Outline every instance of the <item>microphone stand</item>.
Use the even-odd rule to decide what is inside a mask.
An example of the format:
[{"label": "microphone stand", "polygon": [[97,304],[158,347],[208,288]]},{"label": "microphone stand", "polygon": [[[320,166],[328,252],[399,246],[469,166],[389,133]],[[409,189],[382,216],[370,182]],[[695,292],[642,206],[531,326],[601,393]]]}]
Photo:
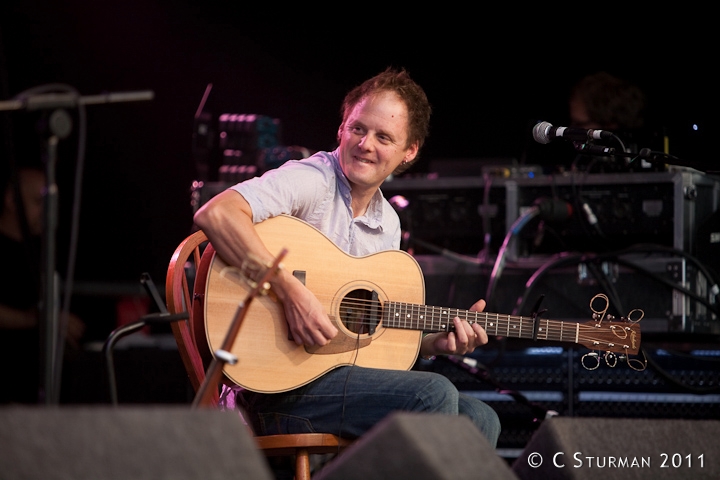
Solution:
[{"label": "microphone stand", "polygon": [[264,294],[270,289],[269,281],[276,273],[283,258],[287,254],[287,250],[283,249],[273,262],[264,272],[260,279],[254,283],[253,288],[239,305],[234,318],[223,341],[221,348],[217,350],[192,403],[192,408],[212,406],[213,389],[219,387],[225,363],[232,365],[237,364],[237,357],[231,353],[234,342],[238,334],[250,303],[257,295]]},{"label": "microphone stand", "polygon": [[61,359],[57,358],[61,339],[58,334],[58,306],[59,284],[56,273],[56,232],[58,220],[58,188],[56,180],[57,148],[60,140],[68,137],[72,130],[72,120],[66,109],[97,104],[152,100],[154,95],[153,91],[110,93],[91,96],[81,96],[76,93],[45,93],[21,95],[12,100],[0,101],[0,111],[24,110],[29,111],[45,110],[52,111],[48,124],[49,131],[45,146],[46,157],[45,161],[46,189],[44,204],[44,226],[42,236],[42,279],[41,316],[40,321],[44,356],[42,401],[49,405],[59,403],[59,386],[56,380],[59,376]]}]

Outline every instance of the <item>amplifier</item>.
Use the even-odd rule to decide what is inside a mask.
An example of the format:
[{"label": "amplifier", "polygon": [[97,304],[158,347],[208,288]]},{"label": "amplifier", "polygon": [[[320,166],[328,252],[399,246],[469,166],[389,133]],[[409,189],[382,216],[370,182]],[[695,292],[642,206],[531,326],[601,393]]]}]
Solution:
[{"label": "amplifier", "polygon": [[[409,233],[415,253],[429,253],[433,252],[420,243],[427,242],[437,247],[464,254],[477,254],[488,244],[495,252],[500,247],[506,232],[506,225],[510,224],[518,214],[516,209],[507,210],[507,191],[504,179],[495,177],[439,177],[434,179],[424,178],[400,178],[385,182],[381,187],[383,194],[395,205],[404,205],[404,208],[397,208],[403,229]],[[404,203],[393,201],[394,197],[403,197]]]},{"label": "amplifier", "polygon": [[[609,313],[618,316],[627,315],[631,309],[642,309],[645,315],[640,325],[644,333],[681,332],[693,334],[720,334],[720,322],[704,301],[714,307],[711,285],[695,264],[682,257],[656,251],[649,251],[605,256],[569,256],[521,258],[508,263],[496,285],[490,307],[492,313],[529,315],[536,300],[544,294],[541,308],[547,310],[544,318],[571,321],[589,321],[592,317],[590,298],[599,293],[607,293],[611,298]],[[469,265],[442,255],[415,255],[425,277],[426,304],[454,308],[467,308],[480,298],[486,298],[491,268],[480,265]]]},{"label": "amplifier", "polygon": [[420,253],[429,253],[421,248],[423,241],[461,254],[476,254],[488,243],[496,253],[510,226],[539,199],[556,199],[567,204],[573,213],[567,218],[557,219],[537,218],[527,224],[519,236],[516,253],[519,257],[568,251],[602,252],[615,250],[641,243],[654,243],[691,253],[695,253],[697,228],[716,211],[720,202],[720,179],[690,169],[678,169],[665,172],[597,174],[580,173],[511,178],[453,177],[395,179],[384,183],[381,188],[387,199],[400,195],[407,200],[405,209],[400,212],[404,229],[419,242],[415,246]]},{"label": "amplifier", "polygon": [[[696,233],[699,225],[710,217],[717,208],[720,197],[720,183],[718,179],[693,170],[680,169],[666,172],[606,174],[579,174],[510,180],[505,183],[508,192],[509,208],[514,218],[540,198],[555,198],[565,201],[574,211],[568,221],[552,223],[553,233],[544,235],[546,252],[554,253],[558,251],[609,251],[621,249],[632,245],[652,243],[675,248],[693,254],[696,249]],[[534,241],[538,235],[531,233]]]}]

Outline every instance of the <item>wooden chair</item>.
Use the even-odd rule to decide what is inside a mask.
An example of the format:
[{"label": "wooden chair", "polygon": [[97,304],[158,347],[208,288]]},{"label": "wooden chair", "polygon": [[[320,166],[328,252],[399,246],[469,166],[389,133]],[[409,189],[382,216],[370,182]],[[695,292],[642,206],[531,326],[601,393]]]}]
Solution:
[{"label": "wooden chair", "polygon": [[[207,252],[209,258],[213,251],[212,246],[208,244],[206,235],[201,231],[197,231],[186,238],[176,249],[169,263],[166,280],[166,300],[168,311],[173,314],[189,312],[189,320],[172,322],[172,329],[180,354],[194,391],[197,392],[204,380],[207,366],[210,360],[207,344],[199,345],[199,342],[205,342],[203,314],[204,295],[195,293],[195,281],[207,278],[209,262],[202,262],[203,255]],[[311,434],[294,434],[259,436],[254,436],[257,444],[266,456],[295,456],[295,479],[310,480],[310,455],[335,453],[350,445],[350,441],[331,434],[321,433]],[[219,403],[219,390],[213,389],[213,406]]]}]

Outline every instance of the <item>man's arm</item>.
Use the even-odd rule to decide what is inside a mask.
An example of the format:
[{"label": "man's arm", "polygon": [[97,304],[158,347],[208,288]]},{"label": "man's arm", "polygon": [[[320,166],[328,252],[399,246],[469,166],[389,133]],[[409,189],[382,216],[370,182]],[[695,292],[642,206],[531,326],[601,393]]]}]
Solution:
[{"label": "man's arm", "polygon": [[[194,221],[205,233],[215,249],[222,258],[231,265],[240,266],[244,258],[249,254],[268,264],[273,261],[274,255],[266,248],[253,225],[252,208],[241,194],[233,190],[227,190],[214,197],[195,213]],[[331,322],[319,301],[305,286],[288,271],[281,269],[271,281],[273,291],[283,303],[286,318],[291,334],[298,345],[324,345],[339,332]]]},{"label": "man's arm", "polygon": [[[39,319],[39,313],[37,309],[33,308],[24,310],[0,304],[0,330],[14,331],[25,330],[32,328],[37,327]],[[66,341],[74,348],[79,348],[81,339],[85,330],[85,324],[77,315],[70,313],[68,318],[66,334]]]},{"label": "man's arm", "polygon": [[2,329],[13,330],[28,329],[37,326],[38,317],[38,313],[36,309],[23,310],[0,304],[0,326]]}]

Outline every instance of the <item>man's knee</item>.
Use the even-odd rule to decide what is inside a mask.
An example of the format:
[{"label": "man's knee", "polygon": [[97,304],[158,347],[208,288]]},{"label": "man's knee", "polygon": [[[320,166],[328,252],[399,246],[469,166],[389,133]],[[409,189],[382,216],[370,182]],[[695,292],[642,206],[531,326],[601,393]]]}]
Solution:
[{"label": "man's knee", "polygon": [[501,432],[501,425],[499,417],[496,411],[486,403],[472,397],[462,396],[459,403],[459,413],[470,417],[473,422],[480,430],[488,440],[493,447],[495,447]]},{"label": "man's knee", "polygon": [[423,411],[443,413],[457,415],[459,395],[458,391],[454,384],[445,377],[438,374],[428,372],[423,388],[419,389],[416,395],[418,406]]}]

